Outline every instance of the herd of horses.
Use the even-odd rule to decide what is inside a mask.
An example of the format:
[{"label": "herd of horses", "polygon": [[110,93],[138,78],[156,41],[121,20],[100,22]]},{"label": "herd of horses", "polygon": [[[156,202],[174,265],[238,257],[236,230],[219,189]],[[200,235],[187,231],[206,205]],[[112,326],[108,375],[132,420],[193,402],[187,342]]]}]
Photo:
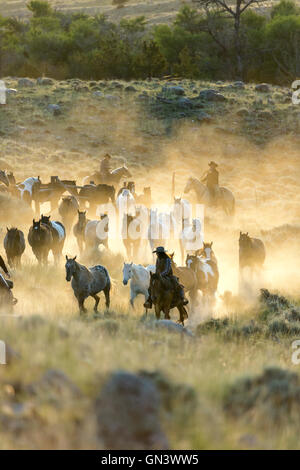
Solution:
[{"label": "herd of horses", "polygon": [[[146,251],[153,252],[156,246],[170,246],[170,238],[177,236],[181,257],[181,267],[174,262],[174,253],[170,254],[173,273],[179,280],[189,297],[191,310],[196,305],[199,292],[204,300],[212,302],[218,289],[219,275],[218,262],[212,247],[213,243],[205,243],[203,239],[201,218],[193,217],[193,207],[186,198],[173,198],[172,207],[168,213],[159,212],[158,208],[152,205],[151,187],[144,188],[143,193],[139,195],[135,193],[135,184],[131,181],[118,188],[122,179],[131,177],[129,170],[124,166],[116,170],[108,184],[99,181],[96,173],[85,178],[79,187],[75,181],[63,180],[56,176],[52,177],[50,183],[44,185],[39,177],[29,177],[21,183],[17,183],[13,174],[0,170],[0,192],[5,192],[11,197],[20,199],[35,209],[36,217],[28,229],[27,240],[38,263],[46,265],[51,251],[55,264],[60,263],[66,240],[70,237],[75,237],[80,255],[86,252],[99,254],[99,246],[108,251],[111,234],[117,231],[125,249],[128,259],[138,259],[138,253],[145,258]],[[174,293],[156,273],[154,264],[143,265],[130,262],[123,265],[123,285],[130,284],[130,304],[134,307],[135,298],[141,294],[146,301],[149,291],[153,300],[157,319],[163,311],[166,319],[170,318],[170,310],[176,306],[179,311],[179,321],[183,324],[188,312],[174,304]],[[95,300],[94,310],[97,311],[99,300],[99,292],[104,291],[107,309],[110,304],[110,294],[111,282],[107,269],[103,266],[99,265],[88,268],[78,262],[76,257],[66,257],[65,267],[66,273],[66,281],[70,281],[81,312],[85,312],[84,300],[91,295]],[[241,271],[246,267],[257,269],[262,267],[265,257],[265,249],[261,241],[241,232],[239,240],[240,260]],[[8,228],[4,240],[4,247],[9,266],[16,269],[20,268],[22,256],[26,247],[26,234],[17,227]],[[190,177],[184,189],[184,195],[193,191],[199,204],[212,205],[206,186],[194,177]],[[220,188],[218,206],[229,216],[234,216],[235,200],[231,192],[225,188]],[[40,203],[50,202],[50,211],[58,210],[60,220],[51,220],[51,215],[40,215]],[[1,275],[0,284],[0,304],[7,303],[7,290],[13,286],[5,283],[5,278]],[[112,221],[108,207],[114,208],[117,220]]]}]

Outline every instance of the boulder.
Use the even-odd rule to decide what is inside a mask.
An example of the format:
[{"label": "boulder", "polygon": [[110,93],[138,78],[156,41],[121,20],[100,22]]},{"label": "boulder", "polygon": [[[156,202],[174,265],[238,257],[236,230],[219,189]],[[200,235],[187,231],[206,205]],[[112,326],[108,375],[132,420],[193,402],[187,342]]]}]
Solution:
[{"label": "boulder", "polygon": [[125,92],[136,92],[137,90],[134,86],[130,85],[125,88]]},{"label": "boulder", "polygon": [[185,93],[185,91],[183,87],[177,86],[165,86],[162,88],[162,92],[164,93],[173,94],[179,96],[183,96]]},{"label": "boulder", "polygon": [[199,94],[199,98],[206,100],[204,101],[218,102],[222,102],[226,101],[226,97],[217,91],[213,89],[209,89],[205,90],[202,90]]},{"label": "boulder", "polygon": [[54,84],[54,80],[50,78],[44,77],[38,77],[36,81],[38,85],[45,86],[50,86]]},{"label": "boulder", "polygon": [[257,84],[255,87],[255,91],[263,93],[266,93],[270,91],[270,89],[269,85],[265,83],[260,83],[262,84]]},{"label": "boulder", "polygon": [[95,410],[98,435],[106,449],[115,450],[153,450],[168,449],[168,442],[161,428],[159,419],[160,401],[160,396],[158,391],[154,384],[148,379],[128,372],[118,371],[112,374],[104,385],[95,403]]},{"label": "boulder", "polygon": [[30,88],[34,87],[35,83],[34,81],[28,78],[20,78],[18,81],[18,87],[25,87]]},{"label": "boulder", "polygon": [[48,111],[52,112],[54,116],[57,116],[62,114],[61,106],[57,104],[49,104],[47,107]]}]

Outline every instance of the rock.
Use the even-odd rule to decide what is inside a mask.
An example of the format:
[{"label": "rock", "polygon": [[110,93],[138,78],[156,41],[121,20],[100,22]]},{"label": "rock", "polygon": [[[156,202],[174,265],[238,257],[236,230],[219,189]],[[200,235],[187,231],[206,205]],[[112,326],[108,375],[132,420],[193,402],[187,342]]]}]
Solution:
[{"label": "rock", "polygon": [[233,83],[233,86],[236,88],[244,88],[245,86],[244,82],[242,81],[237,81]]},{"label": "rock", "polygon": [[49,104],[47,107],[48,110],[53,113],[54,116],[58,116],[62,114],[61,106],[57,104]]},{"label": "rock", "polygon": [[192,333],[180,324],[176,323],[171,320],[167,320],[163,319],[155,322],[155,324],[156,328],[165,329],[172,333],[179,334],[187,335],[192,337],[193,335]]},{"label": "rock", "polygon": [[273,116],[271,112],[269,111],[260,111],[257,113],[257,117],[262,120],[272,120]]},{"label": "rock", "polygon": [[155,371],[151,372],[141,370],[138,375],[149,380],[153,383],[160,394],[160,397],[163,408],[167,411],[179,410],[180,407],[182,412],[189,415],[193,411],[194,411],[197,405],[197,397],[194,389],[188,385],[184,384],[175,383],[169,380],[163,373],[159,371]]},{"label": "rock", "polygon": [[186,108],[190,108],[194,106],[194,105],[193,101],[188,98],[184,97],[182,97],[178,99],[177,104],[179,107]]},{"label": "rock", "polygon": [[69,378],[65,373],[60,370],[56,369],[48,369],[44,374],[41,379],[27,386],[27,390],[29,394],[36,395],[43,393],[50,394],[54,394],[60,396],[67,396],[76,398],[81,396],[81,393],[79,389]]},{"label": "rock", "polygon": [[226,101],[226,97],[217,91],[212,89],[208,89],[206,90],[202,90],[199,94],[199,98],[203,99],[207,101],[216,102],[222,102]]},{"label": "rock", "polygon": [[242,108],[240,109],[236,112],[237,116],[242,117],[248,117],[250,114],[249,110],[245,108]]},{"label": "rock", "polygon": [[92,93],[94,94],[93,95],[98,97],[102,97],[105,95],[100,91],[96,91]]},{"label": "rock", "polygon": [[125,89],[126,92],[136,92],[137,90],[135,87],[130,85],[131,86],[127,86]]},{"label": "rock", "polygon": [[268,84],[264,83],[260,84],[257,84],[255,87],[255,91],[259,92],[266,93],[270,91],[270,88]]},{"label": "rock", "polygon": [[120,97],[119,96],[107,94],[108,95],[104,95],[104,98],[109,101],[113,101],[115,102],[120,101]]},{"label": "rock", "polygon": [[35,83],[34,81],[28,78],[20,78],[18,81],[18,86],[21,87],[26,87],[30,88],[34,87]]},{"label": "rock", "polygon": [[103,387],[95,403],[95,409],[97,424],[98,435],[106,449],[115,450],[159,450],[168,449],[168,442],[161,428],[159,419],[160,397],[156,388],[150,380],[128,372],[118,371],[111,375]]},{"label": "rock", "polygon": [[112,82],[111,85],[112,88],[118,89],[122,89],[124,88],[123,85],[118,82]]},{"label": "rock", "polygon": [[50,86],[54,84],[54,80],[50,78],[44,77],[38,77],[36,81],[38,85],[45,86]]},{"label": "rock", "polygon": [[179,86],[164,86],[162,89],[162,91],[163,93],[172,94],[179,96],[183,96],[185,93],[185,89]]},{"label": "rock", "polygon": [[203,112],[199,113],[196,118],[197,120],[201,122],[208,123],[212,121],[212,117],[207,113],[206,114],[203,110]]}]

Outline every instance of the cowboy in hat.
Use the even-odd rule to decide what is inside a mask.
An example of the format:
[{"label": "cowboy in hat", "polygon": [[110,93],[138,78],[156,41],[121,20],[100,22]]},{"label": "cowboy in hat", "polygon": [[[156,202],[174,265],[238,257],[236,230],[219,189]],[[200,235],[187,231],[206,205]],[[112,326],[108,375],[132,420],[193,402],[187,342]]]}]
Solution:
[{"label": "cowboy in hat", "polygon": [[104,157],[100,164],[100,173],[103,179],[108,179],[111,173],[111,158],[110,154],[106,153],[104,156]]},{"label": "cowboy in hat", "polygon": [[[188,301],[185,297],[183,287],[178,281],[178,278],[173,275],[171,260],[171,258],[168,254],[164,247],[160,246],[152,252],[157,254],[156,269],[156,273],[171,280],[175,291],[179,298],[181,298],[183,305],[187,305]],[[152,301],[150,292],[149,288],[148,298],[144,304],[145,308],[152,308]]]},{"label": "cowboy in hat", "polygon": [[219,186],[219,173],[217,170],[218,165],[216,162],[212,161],[209,164],[209,169],[204,175],[201,180],[201,182],[206,183],[206,185],[208,189],[213,201],[217,198]]}]

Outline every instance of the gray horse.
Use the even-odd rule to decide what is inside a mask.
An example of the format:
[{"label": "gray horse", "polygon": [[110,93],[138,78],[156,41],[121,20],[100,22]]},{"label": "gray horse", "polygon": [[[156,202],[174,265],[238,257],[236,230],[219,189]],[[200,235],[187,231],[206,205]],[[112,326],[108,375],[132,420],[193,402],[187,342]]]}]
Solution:
[{"label": "gray horse", "polygon": [[72,280],[71,284],[79,305],[80,313],[84,313],[88,311],[84,306],[84,302],[87,297],[92,296],[95,300],[94,312],[97,312],[97,308],[100,300],[100,298],[97,294],[102,291],[104,292],[106,301],[106,307],[109,308],[110,302],[110,295],[111,281],[108,272],[105,267],[99,265],[89,268],[86,267],[76,262],[76,255],[73,259],[66,256],[66,262],[65,266],[66,272],[66,279],[69,283]]}]

